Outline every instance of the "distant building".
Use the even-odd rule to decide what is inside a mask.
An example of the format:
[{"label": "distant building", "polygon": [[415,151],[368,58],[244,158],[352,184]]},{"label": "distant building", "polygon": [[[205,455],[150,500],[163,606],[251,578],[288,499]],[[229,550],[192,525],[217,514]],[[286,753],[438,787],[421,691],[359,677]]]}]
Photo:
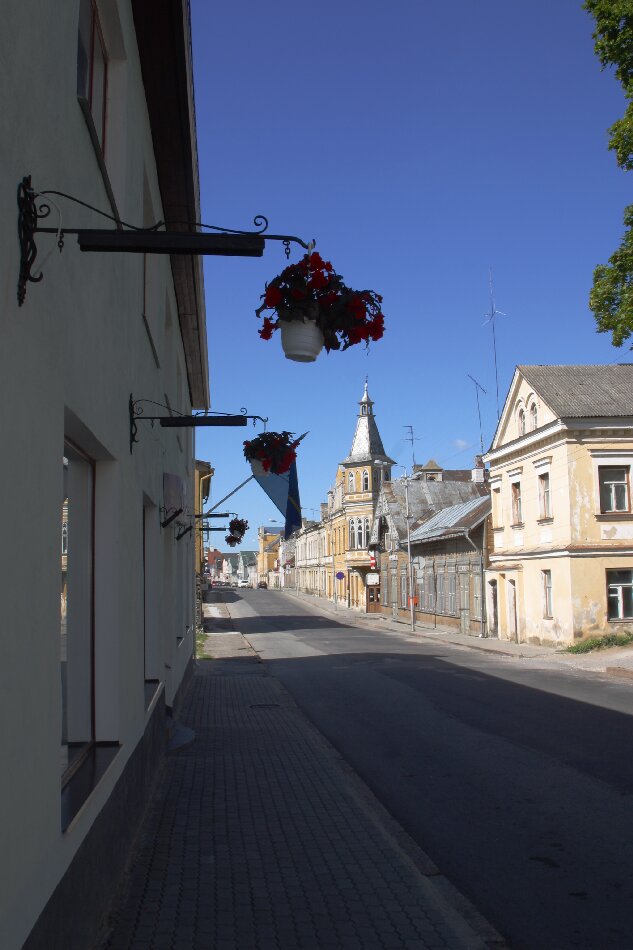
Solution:
[{"label": "distant building", "polygon": [[631,498],[631,475],[633,463],[633,364],[613,365],[523,365],[516,368],[494,439],[486,458],[491,468],[493,552],[486,576],[489,623],[502,639],[558,646],[613,631],[633,630],[633,510]]}]

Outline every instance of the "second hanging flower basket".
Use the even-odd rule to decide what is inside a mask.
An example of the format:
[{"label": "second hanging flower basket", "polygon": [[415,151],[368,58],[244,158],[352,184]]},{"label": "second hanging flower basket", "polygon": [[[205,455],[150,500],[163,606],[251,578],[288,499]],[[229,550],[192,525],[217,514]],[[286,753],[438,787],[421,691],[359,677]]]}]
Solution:
[{"label": "second hanging flower basket", "polygon": [[241,542],[248,528],[248,522],[247,520],[234,517],[229,523],[229,533],[225,538],[226,543],[230,546],[233,547]]},{"label": "second hanging flower basket", "polygon": [[296,449],[300,441],[292,438],[293,434],[287,431],[281,432],[265,432],[251,440],[244,441],[244,456],[250,462],[260,462],[264,473],[281,475],[288,471],[296,458]]},{"label": "second hanging flower basket", "polygon": [[283,348],[287,358],[302,362],[314,361],[323,345],[328,353],[331,349],[344,350],[355,344],[379,340],[384,334],[384,316],[381,309],[382,297],[371,290],[356,291],[346,286],[329,261],[324,261],[316,251],[305,255],[297,264],[290,265],[268,283],[262,296],[263,302],[256,312],[260,317],[268,310],[273,312],[272,316],[264,315],[262,328],[258,331],[262,339],[270,339],[277,328],[281,330]]}]

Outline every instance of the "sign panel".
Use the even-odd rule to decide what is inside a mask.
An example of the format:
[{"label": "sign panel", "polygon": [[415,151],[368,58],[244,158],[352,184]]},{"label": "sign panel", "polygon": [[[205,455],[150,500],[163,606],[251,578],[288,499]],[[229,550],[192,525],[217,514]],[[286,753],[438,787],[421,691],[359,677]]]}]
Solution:
[{"label": "sign panel", "polygon": [[380,575],[377,573],[368,573],[366,576],[366,584],[369,586],[375,586],[380,584]]},{"label": "sign panel", "polygon": [[342,580],[346,577],[345,576],[344,572],[338,571],[335,576],[336,576],[336,579],[341,580]]}]

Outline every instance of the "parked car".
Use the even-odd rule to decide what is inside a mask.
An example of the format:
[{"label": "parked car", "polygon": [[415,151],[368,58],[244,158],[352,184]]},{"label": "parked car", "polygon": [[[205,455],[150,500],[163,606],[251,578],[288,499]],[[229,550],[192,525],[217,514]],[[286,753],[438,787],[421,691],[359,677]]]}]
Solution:
[{"label": "parked car", "polygon": [[258,588],[262,588],[264,589],[268,587],[267,582],[262,580],[263,581],[259,581],[257,585]]},{"label": "parked car", "polygon": [[238,588],[247,588],[250,586],[249,585],[248,581],[244,579],[240,579],[238,582]]}]

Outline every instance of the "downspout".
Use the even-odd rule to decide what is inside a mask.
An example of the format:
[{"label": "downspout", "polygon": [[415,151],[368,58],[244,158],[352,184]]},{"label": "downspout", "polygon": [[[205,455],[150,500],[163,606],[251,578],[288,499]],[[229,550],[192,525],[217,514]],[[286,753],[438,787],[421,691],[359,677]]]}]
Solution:
[{"label": "downspout", "polygon": [[480,637],[487,638],[486,598],[485,598],[484,575],[484,557],[483,553],[486,547],[486,536],[487,518],[484,518],[483,531],[482,548],[478,549],[476,545],[472,540],[468,529],[465,529],[465,538],[472,547],[479,555],[480,581],[480,603],[481,617],[480,621],[481,627]]}]

